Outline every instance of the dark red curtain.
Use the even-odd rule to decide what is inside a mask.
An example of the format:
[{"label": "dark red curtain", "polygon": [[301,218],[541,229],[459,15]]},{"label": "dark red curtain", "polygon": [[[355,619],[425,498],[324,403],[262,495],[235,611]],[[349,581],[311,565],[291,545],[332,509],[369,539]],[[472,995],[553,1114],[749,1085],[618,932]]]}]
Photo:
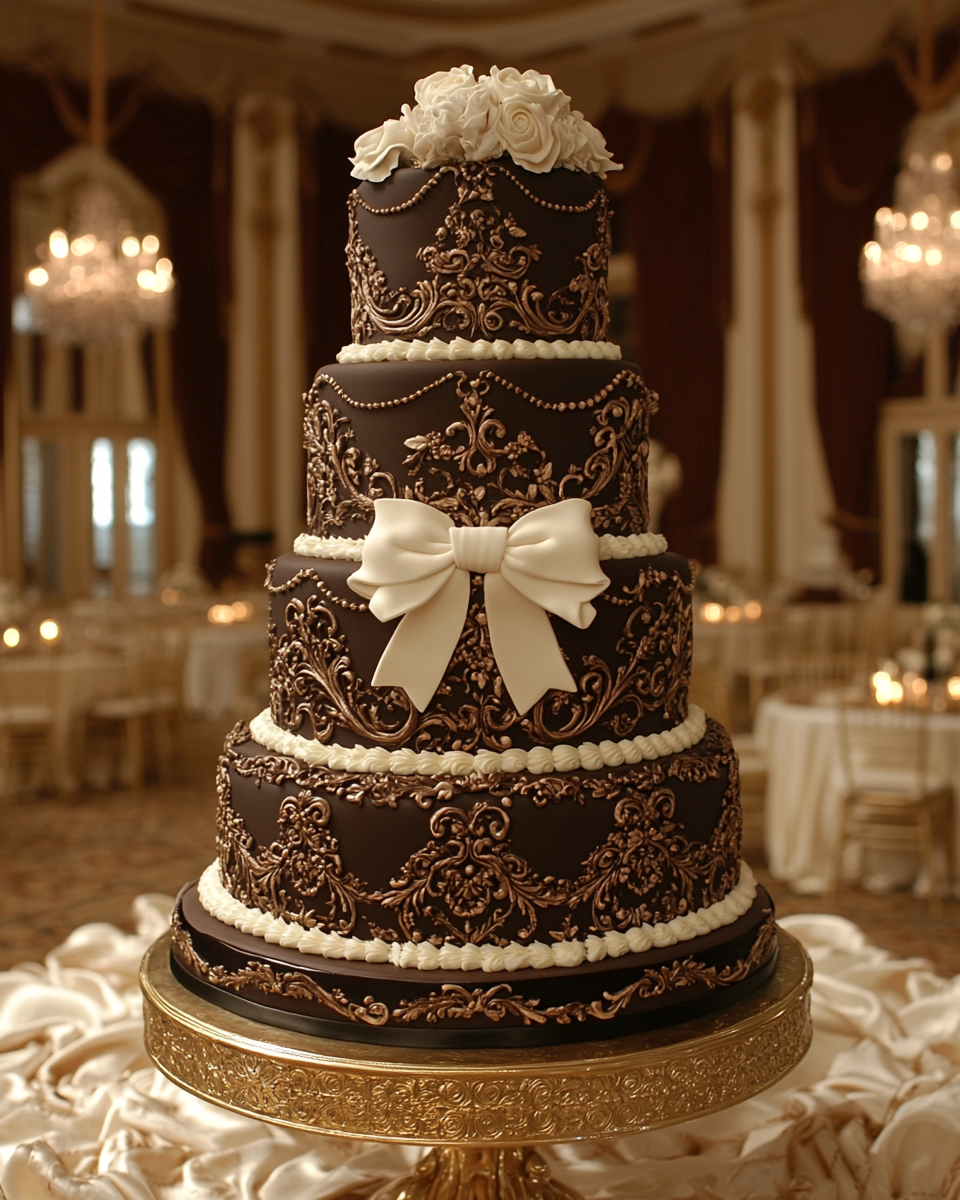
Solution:
[{"label": "dark red curtain", "polygon": [[[13,281],[12,242],[12,191],[16,176],[34,172],[68,148],[73,140],[59,121],[45,80],[35,74],[0,66],[0,406],[10,370],[12,301],[14,289],[21,290],[21,280]],[[3,440],[3,423],[0,419],[0,448]]]},{"label": "dark red curtain", "polygon": [[200,495],[203,513],[203,536],[200,565],[206,576],[217,585],[232,568],[232,546],[224,483],[227,395],[226,293],[229,279],[229,121],[225,118],[220,124],[204,105],[160,94],[145,95],[134,117],[111,143],[111,152],[162,202],[167,219],[169,250],[178,281],[177,321],[172,333],[174,400],[187,454]]},{"label": "dark red curtain", "polygon": [[653,434],[681,459],[684,475],[682,487],[667,503],[661,525],[673,550],[706,563],[716,560],[716,512],[724,386],[724,331],[728,320],[730,280],[730,232],[729,110],[726,101],[709,112],[698,109],[676,119],[651,122],[620,112],[609,113],[599,126],[627,169],[609,180],[614,204],[627,224],[626,243],[638,263],[634,316],[638,357],[649,385],[660,394],[660,410],[653,423]]},{"label": "dark red curtain", "polygon": [[854,568],[879,571],[879,539],[876,432],[879,407],[886,393],[911,391],[922,385],[918,372],[900,382],[890,323],[864,307],[857,266],[863,245],[872,237],[875,210],[891,201],[901,141],[915,109],[892,64],[883,63],[868,71],[848,75],[811,87],[798,95],[798,118],[801,269],[806,309],[814,328],[817,411],[837,508],[835,520]]},{"label": "dark red curtain", "polygon": [[345,250],[348,234],[347,198],[358,182],[350,176],[349,158],[357,134],[327,123],[304,134],[301,197],[305,327],[307,334],[307,360],[310,377],[322,366],[331,363],[342,346],[350,342],[350,293],[345,261]]},{"label": "dark red curtain", "polygon": [[[178,320],[172,336],[174,400],[190,464],[201,496],[204,526],[201,567],[215,584],[231,569],[229,526],[223,482],[226,408],[226,343],[222,319],[229,257],[228,174],[224,130],[204,105],[157,94],[138,95],[136,81],[125,80],[110,86],[110,112],[134,112],[111,144],[111,152],[159,198],[167,215],[169,247],[178,279]],[[7,380],[10,363],[10,319],[12,292],[20,283],[12,279],[11,194],[15,176],[34,172],[69,147],[73,139],[64,129],[51,100],[48,82],[35,73],[0,66],[0,379]],[[71,85],[67,90],[78,111],[85,111],[86,89]]]}]

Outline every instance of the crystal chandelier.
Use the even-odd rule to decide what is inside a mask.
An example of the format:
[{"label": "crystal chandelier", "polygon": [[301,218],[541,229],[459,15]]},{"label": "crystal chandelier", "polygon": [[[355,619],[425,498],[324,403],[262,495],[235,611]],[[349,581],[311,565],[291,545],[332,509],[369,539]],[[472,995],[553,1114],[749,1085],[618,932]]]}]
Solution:
[{"label": "crystal chandelier", "polygon": [[136,334],[143,328],[165,328],[172,324],[174,283],[170,258],[158,257],[161,243],[153,233],[137,239],[113,191],[102,181],[93,179],[82,188],[71,216],[71,232],[55,228],[48,237],[46,260],[26,273],[26,294],[30,302],[34,327],[53,341],[74,344],[111,344]]},{"label": "crystal chandelier", "polygon": [[171,259],[159,256],[160,244],[155,233],[137,238],[114,190],[105,182],[107,158],[106,26],[103,0],[92,0],[89,121],[82,120],[62,97],[69,126],[90,142],[95,156],[90,180],[81,188],[71,214],[70,230],[54,229],[37,255],[44,260],[27,271],[25,291],[30,304],[33,327],[54,341],[71,344],[110,344],[128,338],[144,328],[166,328],[173,324],[175,283]]},{"label": "crystal chandelier", "polygon": [[877,210],[875,225],[875,239],[864,246],[860,269],[866,305],[904,329],[910,339],[918,341],[931,330],[948,328],[960,323],[960,210],[954,185],[953,158],[947,151],[923,144],[927,139],[921,138],[912,146],[906,166],[896,178],[894,205]]}]

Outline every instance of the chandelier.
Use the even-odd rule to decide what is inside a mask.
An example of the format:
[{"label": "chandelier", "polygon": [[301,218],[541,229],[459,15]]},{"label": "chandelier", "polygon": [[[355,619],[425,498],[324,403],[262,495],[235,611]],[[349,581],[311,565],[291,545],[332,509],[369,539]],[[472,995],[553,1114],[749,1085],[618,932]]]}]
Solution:
[{"label": "chandelier", "polygon": [[161,246],[156,235],[148,234],[141,239],[134,234],[114,192],[103,181],[94,179],[82,186],[70,220],[71,232],[55,228],[48,237],[45,260],[26,273],[26,294],[30,302],[34,327],[53,341],[72,344],[111,344],[129,337],[145,328],[166,328],[172,324],[174,283],[171,259],[159,256]]},{"label": "chandelier", "polygon": [[876,213],[874,239],[864,246],[859,267],[866,305],[898,326],[904,347],[918,348],[929,335],[942,333],[960,322],[960,209],[955,184],[955,157],[947,150],[941,117],[960,80],[960,52],[939,80],[935,68],[934,14],[932,0],[918,0],[916,66],[901,43],[894,46],[894,55],[901,81],[920,111],[907,145],[905,165],[896,178],[893,206],[880,208]]},{"label": "chandelier", "polygon": [[923,144],[924,139],[913,145],[905,168],[897,175],[893,206],[880,208],[876,214],[874,239],[864,246],[860,268],[866,305],[905,330],[908,336],[918,340],[931,330],[948,328],[960,323],[960,215],[954,183],[953,158],[947,151]]},{"label": "chandelier", "polygon": [[130,337],[145,328],[167,328],[173,323],[175,282],[170,258],[160,256],[160,242],[155,233],[137,237],[114,190],[107,184],[107,141],[106,32],[103,0],[92,0],[89,120],[81,118],[62,95],[60,107],[70,128],[90,142],[94,154],[90,180],[81,187],[69,219],[70,229],[56,228],[48,236],[46,247],[37,249],[43,261],[27,270],[25,290],[30,306],[33,327],[54,341],[69,344],[110,344]]}]

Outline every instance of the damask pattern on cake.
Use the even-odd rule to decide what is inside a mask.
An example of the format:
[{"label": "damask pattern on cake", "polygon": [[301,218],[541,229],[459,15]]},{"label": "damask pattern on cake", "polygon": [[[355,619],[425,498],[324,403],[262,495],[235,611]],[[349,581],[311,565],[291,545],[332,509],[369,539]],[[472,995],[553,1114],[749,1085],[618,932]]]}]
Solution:
[{"label": "damask pattern on cake", "polygon": [[[374,500],[385,497],[419,500],[442,510],[460,525],[510,524],[533,509],[566,499],[581,498],[591,502],[596,533],[643,532],[650,522],[645,483],[649,420],[657,401],[636,372],[625,368],[581,406],[595,412],[583,463],[555,464],[527,431],[511,429],[493,404],[492,390],[521,391],[494,369],[472,370],[459,369],[445,372],[432,383],[394,402],[401,405],[452,383],[461,415],[443,429],[411,434],[403,443],[410,452],[402,461],[408,478],[399,478],[358,445],[351,421],[341,407],[361,407],[332,375],[320,372],[306,397],[304,445],[307,451],[308,529],[315,536],[329,536],[350,521],[373,521]],[[330,403],[328,390],[339,403]]]},{"label": "damask pattern on cake", "polygon": [[[440,331],[474,340],[516,336],[577,338],[604,342],[609,322],[607,276],[609,257],[609,207],[605,191],[600,185],[586,205],[550,205],[523,183],[516,169],[499,162],[463,162],[441,166],[410,200],[383,209],[366,203],[359,188],[350,195],[347,261],[352,300],[351,330],[355,344],[380,337],[412,339]],[[411,287],[391,288],[370,247],[362,239],[358,229],[357,208],[387,218],[414,208],[448,175],[454,179],[457,194],[433,242],[420,248],[417,255],[428,275]],[[498,178],[508,180],[536,205],[558,212],[595,214],[595,240],[577,257],[580,271],[547,298],[530,275],[530,267],[542,257],[543,249],[527,240],[527,232],[497,203]]]},{"label": "damask pattern on cake", "polygon": [[[246,905],[304,926],[385,940],[459,945],[570,938],[668,921],[721,900],[736,885],[739,873],[740,816],[736,758],[726,734],[714,722],[696,750],[627,770],[571,776],[462,777],[391,779],[306,767],[282,756],[240,753],[249,738],[248,726],[237,726],[221,760],[218,775],[218,853],[222,879],[230,894]],[[602,843],[584,849],[579,876],[569,879],[540,874],[513,848],[511,808],[532,798],[534,804],[611,804],[612,827]],[[332,804],[343,803],[395,808],[411,799],[424,811],[422,848],[395,863],[387,885],[372,886],[355,874],[330,826]],[[297,790],[280,801],[275,841],[258,846],[231,802],[231,774],[274,785],[292,784]],[[720,816],[706,842],[692,842],[675,820],[675,786],[727,779]],[[471,794],[479,797],[467,807],[451,802]]]},{"label": "damask pattern on cake", "polygon": [[515,744],[519,735],[535,745],[561,745],[586,738],[633,737],[647,714],[658,713],[667,729],[686,719],[692,631],[691,587],[676,573],[664,571],[654,560],[638,560],[636,580],[600,594],[598,622],[611,623],[609,608],[623,611],[623,617],[609,626],[616,631],[614,654],[586,654],[568,662],[578,689],[574,692],[549,691],[522,717],[512,705],[496,667],[483,607],[481,577],[475,577],[465,624],[442,681],[426,712],[417,711],[401,687],[373,687],[359,676],[337,609],[361,610],[355,599],[336,594],[322,582],[315,568],[303,568],[291,581],[267,587],[271,594],[285,597],[281,622],[272,611],[269,629],[271,664],[270,708],[273,721],[281,728],[298,731],[306,718],[318,741],[336,741],[338,728],[387,749],[409,746],[418,751],[488,748],[499,752]]}]

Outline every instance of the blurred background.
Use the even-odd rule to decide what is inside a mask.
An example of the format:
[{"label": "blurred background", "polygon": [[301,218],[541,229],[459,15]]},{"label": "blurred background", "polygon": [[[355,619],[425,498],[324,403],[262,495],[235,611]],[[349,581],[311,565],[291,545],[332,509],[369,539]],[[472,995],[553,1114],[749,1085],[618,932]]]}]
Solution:
[{"label": "blurred background", "polygon": [[[817,908],[851,914],[880,945],[928,954],[949,974],[960,969],[952,862],[960,822],[952,821],[960,728],[960,358],[960,1],[948,0],[254,0],[6,0],[0,25],[0,313],[0,385],[0,870],[8,881],[0,926],[0,967],[44,952],[84,919],[124,921],[133,895],[175,890],[213,858],[214,762],[229,724],[264,707],[268,683],[264,565],[304,530],[301,393],[350,338],[345,248],[352,140],[411,103],[416,79],[463,62],[547,71],[606,137],[625,169],[607,180],[613,201],[612,335],[662,398],[651,448],[652,511],[671,548],[696,561],[694,698],[733,730],[743,762],[747,852],[785,912]],[[854,812],[857,720],[922,720],[922,745],[902,736],[912,810],[871,823]]]}]

